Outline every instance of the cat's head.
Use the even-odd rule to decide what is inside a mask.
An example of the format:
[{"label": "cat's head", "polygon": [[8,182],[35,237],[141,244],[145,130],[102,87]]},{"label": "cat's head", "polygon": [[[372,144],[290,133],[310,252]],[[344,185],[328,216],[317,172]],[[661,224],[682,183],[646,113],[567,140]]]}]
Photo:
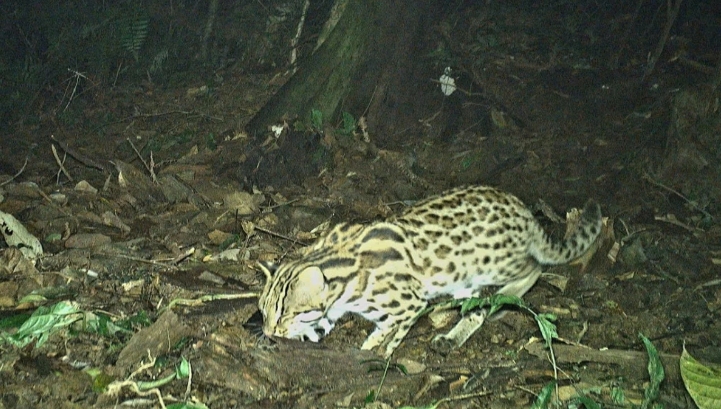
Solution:
[{"label": "cat's head", "polygon": [[320,268],[316,266],[298,262],[292,262],[279,266],[261,261],[259,265],[266,277],[264,289],[259,298],[259,308],[263,316],[263,333],[269,337],[279,337],[317,342],[321,337],[329,332],[333,325],[325,316],[325,303],[328,286],[325,278]]}]

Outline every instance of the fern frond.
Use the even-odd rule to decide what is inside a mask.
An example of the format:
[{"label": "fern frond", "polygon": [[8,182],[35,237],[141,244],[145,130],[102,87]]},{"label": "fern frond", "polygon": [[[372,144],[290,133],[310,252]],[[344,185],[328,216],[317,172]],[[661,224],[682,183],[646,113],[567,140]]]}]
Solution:
[{"label": "fern frond", "polygon": [[132,54],[136,61],[139,60],[139,52],[143,45],[148,33],[149,23],[149,17],[141,15],[135,15],[122,19],[121,18],[120,27],[121,32],[120,39],[120,43],[121,47]]}]

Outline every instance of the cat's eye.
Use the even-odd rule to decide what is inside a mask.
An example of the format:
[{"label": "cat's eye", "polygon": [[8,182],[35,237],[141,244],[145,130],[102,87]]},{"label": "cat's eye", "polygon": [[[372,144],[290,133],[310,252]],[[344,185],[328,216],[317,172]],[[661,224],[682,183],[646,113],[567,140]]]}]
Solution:
[{"label": "cat's eye", "polygon": [[307,311],[308,312],[299,313],[296,317],[297,321],[304,323],[315,323],[323,317],[323,312],[317,310]]}]

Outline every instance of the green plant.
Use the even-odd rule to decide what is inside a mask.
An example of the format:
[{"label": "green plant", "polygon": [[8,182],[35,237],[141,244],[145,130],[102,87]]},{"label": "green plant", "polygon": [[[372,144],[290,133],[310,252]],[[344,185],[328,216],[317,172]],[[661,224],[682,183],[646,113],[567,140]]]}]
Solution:
[{"label": "green plant", "polygon": [[0,340],[15,346],[15,347],[22,348],[35,341],[35,346],[39,347],[47,341],[51,335],[60,330],[69,326],[83,318],[83,312],[77,308],[76,304],[71,302],[63,301],[49,307],[40,307],[29,317],[20,326],[14,334],[9,334],[5,332],[0,333]]},{"label": "green plant", "polygon": [[405,375],[409,374],[404,366],[399,364],[391,364],[390,358],[387,360],[369,360],[361,362],[371,364],[368,369],[368,372],[374,371],[378,371],[382,370],[383,374],[381,380],[377,389],[369,391],[365,398],[365,402],[366,404],[374,402],[380,395],[384,381],[390,368],[396,369]]},{"label": "green plant", "polygon": [[0,331],[0,342],[5,342],[21,348],[35,341],[35,347],[39,347],[48,340],[50,336],[63,329],[67,329],[71,335],[80,332],[95,333],[105,337],[110,337],[120,333],[130,334],[135,325],[145,326],[149,325],[150,321],[146,313],[142,311],[124,320],[114,321],[106,313],[80,310],[75,302],[62,301],[50,306],[40,306],[31,315],[21,314],[0,321],[0,329],[6,330],[15,329],[14,333]]},{"label": "green plant", "polygon": [[640,333],[639,336],[645,345],[649,359],[648,367],[648,371],[650,378],[649,386],[644,390],[644,399],[641,406],[641,409],[647,409],[651,407],[657,407],[653,404],[657,398],[661,382],[664,380],[665,376],[664,370],[658,353],[655,347],[647,337]]},{"label": "green plant", "polygon": [[[516,306],[532,314],[538,325],[546,345],[549,349],[554,370],[554,376],[557,380],[557,368],[552,347],[552,340],[558,337],[555,324],[551,321],[556,321],[556,316],[552,314],[537,313],[525,304],[521,298],[502,294],[495,294],[489,297],[479,298],[474,297],[460,300],[453,300],[427,307],[418,313],[419,316],[426,314],[439,306],[445,306],[454,307],[461,306],[461,313],[464,314],[476,308],[488,308],[489,310],[487,315],[491,315],[507,305]],[[556,385],[555,381],[545,386],[539,395],[533,407],[537,409],[547,408],[551,401],[552,392]],[[410,406],[405,406],[400,409],[435,409],[441,403],[455,399],[454,397],[448,397],[422,407]],[[366,403],[374,402],[380,392],[380,385],[377,391],[371,391],[366,397]],[[390,358],[386,363],[386,370],[381,381],[381,387],[390,363]],[[592,406],[585,406],[588,408],[596,408]],[[466,398],[474,396],[469,394]]]},{"label": "green plant", "polygon": [[554,381],[545,385],[539,393],[534,403],[531,407],[531,409],[544,409],[548,408],[552,398],[553,392],[556,386],[556,382]]},{"label": "green plant", "polygon": [[615,386],[611,388],[611,398],[614,403],[614,404],[621,405],[625,404],[626,400],[625,393],[623,389],[619,387]]},{"label": "green plant", "polygon": [[716,409],[721,408],[721,367],[708,366],[701,363],[688,353],[684,346],[679,363],[682,378],[686,389],[694,401],[700,409]]},{"label": "green plant", "polygon": [[209,150],[214,151],[216,150],[218,145],[214,135],[215,134],[211,133],[207,135],[205,139],[206,146]]},{"label": "green plant", "polygon": [[136,12],[129,15],[121,17],[118,22],[120,33],[120,44],[122,48],[131,53],[137,62],[139,59],[139,52],[143,45],[147,36],[149,23],[150,19],[141,12]]},{"label": "green plant", "polygon": [[343,135],[348,136],[352,135],[355,131],[357,127],[357,122],[355,118],[351,114],[347,112],[342,112],[342,124],[339,129],[339,133]]},{"label": "green plant", "polygon": [[552,347],[552,340],[558,337],[556,327],[553,323],[556,319],[555,314],[543,313],[537,313],[527,306],[521,298],[502,294],[495,294],[489,297],[479,298],[471,298],[463,300],[451,301],[451,305],[460,305],[462,315],[473,309],[489,307],[488,316],[496,312],[506,305],[510,305],[518,307],[530,313],[534,318],[538,325],[546,345],[549,349],[552,362],[554,369],[554,377],[557,378],[555,358]]},{"label": "green plant", "polygon": [[323,114],[320,110],[316,109],[312,109],[310,119],[311,130],[317,133],[322,133],[323,129]]},{"label": "green plant", "polygon": [[[489,297],[449,301],[441,304],[449,307],[461,306],[461,313],[466,313],[476,308],[488,308],[488,315],[491,315],[506,305],[515,306],[533,315],[538,325],[545,343],[548,348],[554,371],[555,380],[545,385],[538,395],[531,409],[547,409],[553,405],[552,397],[557,385],[558,371],[553,350],[552,340],[559,338],[553,321],[557,320],[554,314],[537,313],[529,307],[519,297],[496,294]],[[721,408],[721,368],[711,368],[702,365],[695,360],[684,349],[680,362],[682,376],[687,389],[700,409],[716,409]],[[665,377],[664,372],[658,352],[652,343],[643,334],[639,334],[649,357],[648,370],[650,381],[644,392],[644,399],[639,409],[659,408],[661,407],[656,401],[659,395],[659,388]],[[573,400],[576,407],[582,406],[588,409],[600,409],[601,405],[580,390],[578,394]],[[624,392],[621,388],[616,386],[611,389],[611,398],[617,405],[623,405],[626,401]],[[445,398],[423,408],[435,408],[441,403],[452,399]],[[423,309],[418,315],[423,315],[438,306]],[[417,407],[406,406],[401,409],[421,409]],[[374,400],[378,394],[369,394]]]},{"label": "green plant", "polygon": [[164,49],[156,53],[155,57],[153,57],[151,65],[149,69],[151,73],[161,72],[163,68],[164,63],[167,59],[169,55],[167,49]]}]

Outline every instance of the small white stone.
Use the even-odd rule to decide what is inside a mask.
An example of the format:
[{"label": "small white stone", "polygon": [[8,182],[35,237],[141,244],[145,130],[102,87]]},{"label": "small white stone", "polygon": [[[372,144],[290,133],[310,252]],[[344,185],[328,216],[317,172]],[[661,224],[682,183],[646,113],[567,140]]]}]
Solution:
[{"label": "small white stone", "polygon": [[82,180],[75,185],[74,190],[78,192],[85,193],[93,194],[97,194],[98,190],[91,185],[87,182],[88,181]]}]

